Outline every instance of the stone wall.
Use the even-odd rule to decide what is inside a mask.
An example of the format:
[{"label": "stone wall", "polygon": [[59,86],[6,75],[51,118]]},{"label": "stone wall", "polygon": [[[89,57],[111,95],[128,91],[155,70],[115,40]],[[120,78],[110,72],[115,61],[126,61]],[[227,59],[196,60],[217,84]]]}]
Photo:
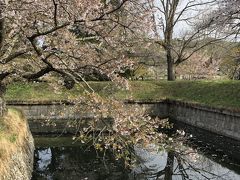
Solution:
[{"label": "stone wall", "polygon": [[132,102],[132,104],[137,103],[141,105],[146,108],[146,110],[150,115],[165,118],[167,117],[173,120],[179,121],[195,127],[199,128],[228,137],[235,139],[240,141],[240,110],[233,110],[220,108],[216,108],[199,104],[189,103],[179,101],[167,100],[163,100],[156,102]]},{"label": "stone wall", "polygon": [[[163,100],[156,102],[150,102],[130,101],[126,102],[126,105],[130,106],[130,107],[137,104],[145,108],[146,113],[148,113],[152,116],[157,116],[163,118],[170,118],[197,127],[235,139],[240,140],[240,111],[236,111],[216,108],[204,106],[197,104],[180,102],[178,101]],[[15,107],[23,110],[29,120],[29,124],[32,132],[34,133],[57,132],[55,133],[64,132],[75,132],[76,128],[67,128],[69,123],[75,122],[78,123],[84,119],[88,121],[93,118],[93,114],[87,112],[83,112],[73,113],[72,106],[73,108],[73,104],[65,102],[15,102],[11,101],[13,102],[8,102],[8,106]],[[43,128],[42,124],[48,119],[52,120],[53,124]]]},{"label": "stone wall", "polygon": [[125,104],[131,108],[131,106],[137,105],[143,108],[144,108],[145,112],[151,116],[154,116],[162,118],[168,118],[169,114],[168,111],[169,107],[169,103],[164,100],[160,100],[160,101],[153,102],[152,100],[151,102],[145,101],[126,101]]},{"label": "stone wall", "polygon": [[215,133],[228,137],[238,140],[240,140],[240,111],[223,109],[211,107],[204,106],[196,104],[180,102],[178,101],[169,101],[169,118],[186,123],[195,127],[201,128],[209,131]]},{"label": "stone wall", "polygon": [[[29,125],[32,133],[35,134],[61,134],[75,133],[80,127],[87,126],[88,122],[90,122],[94,117],[93,113],[89,112],[75,112],[73,104],[65,101],[46,101],[42,102],[30,101],[8,101],[7,103],[8,107],[13,108],[19,109],[23,111],[28,120]],[[126,102],[126,105],[130,106],[130,107],[137,104],[144,108],[146,112],[153,116],[158,116],[164,118],[168,117],[168,104],[161,102]],[[104,122],[111,123],[111,118],[102,119]],[[99,128],[101,128],[101,124],[99,124]]]},{"label": "stone wall", "polygon": [[[76,111],[74,108],[74,104],[64,101],[46,101],[42,102],[28,101],[10,101],[6,104],[11,108],[19,109],[23,111],[28,120],[29,126],[33,134],[75,134],[80,127],[86,127],[89,122],[94,118],[94,114],[91,112]],[[105,123],[111,123],[111,118],[101,119]],[[99,129],[100,129],[103,124],[99,124]]]}]

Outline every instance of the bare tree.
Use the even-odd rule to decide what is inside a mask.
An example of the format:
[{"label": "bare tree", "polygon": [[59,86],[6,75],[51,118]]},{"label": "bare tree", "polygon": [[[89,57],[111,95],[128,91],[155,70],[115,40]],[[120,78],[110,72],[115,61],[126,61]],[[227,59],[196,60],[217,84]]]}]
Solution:
[{"label": "bare tree", "polygon": [[[223,34],[224,34],[229,37],[228,41],[238,42],[239,40],[240,24],[240,2],[236,0],[217,0],[217,8],[209,12],[207,17],[205,21],[207,23],[211,22],[211,26],[209,26],[209,29],[218,29]],[[240,79],[240,57],[237,49],[239,49],[239,44],[237,43],[232,43],[231,49],[228,50],[227,57],[222,63],[222,68],[224,73],[225,73],[232,79]]]},{"label": "bare tree", "polygon": [[240,30],[240,24],[239,26],[240,20],[240,2],[236,0],[217,0],[217,8],[216,8],[209,12],[207,18],[206,17],[206,22],[212,21],[211,26],[211,28],[217,28],[221,29],[224,33],[233,35],[237,38],[239,34]]},{"label": "bare tree", "polygon": [[[153,18],[156,22],[155,34],[158,34],[158,39],[154,41],[161,45],[166,53],[167,69],[168,80],[175,80],[175,67],[188,59],[195,53],[206,46],[224,38],[224,37],[217,38],[216,33],[216,29],[206,29],[211,25],[211,21],[201,26],[198,25],[203,21],[204,15],[207,11],[206,7],[215,5],[215,0],[204,1],[200,0],[196,1],[188,0],[189,1],[169,0],[156,0],[155,3],[151,6],[155,11],[154,16],[156,17]],[[184,31],[180,30],[180,25],[184,26]]]}]

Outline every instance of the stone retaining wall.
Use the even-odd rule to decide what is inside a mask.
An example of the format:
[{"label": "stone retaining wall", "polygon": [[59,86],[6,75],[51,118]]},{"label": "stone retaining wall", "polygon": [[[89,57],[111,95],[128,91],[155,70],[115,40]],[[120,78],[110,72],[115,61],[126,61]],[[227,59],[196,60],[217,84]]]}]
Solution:
[{"label": "stone retaining wall", "polygon": [[[23,111],[28,120],[29,126],[33,134],[70,134],[68,133],[75,134],[79,128],[86,127],[89,122],[94,118],[94,114],[92,112],[88,112],[76,111],[74,108],[74,104],[66,101],[45,101],[41,102],[29,101],[7,101],[7,107],[19,109]],[[110,118],[101,119],[106,123],[112,123],[112,119]],[[103,124],[99,123],[99,130]]]},{"label": "stone retaining wall", "polygon": [[[126,103],[127,106],[139,105],[143,107],[147,113],[148,113],[152,116],[158,116],[162,118],[170,118],[200,128],[216,133],[220,134],[224,136],[240,140],[240,111],[236,110],[231,110],[215,108],[201,105],[197,104],[180,102],[180,101],[163,100],[156,102],[128,101]],[[85,112],[73,113],[72,106],[73,108],[73,104],[66,102],[60,101],[50,102],[22,102],[12,101],[7,103],[9,106],[21,109],[25,112],[27,119],[28,117],[30,127],[33,133],[38,133],[42,131],[47,132],[56,132],[63,131],[63,128],[67,133],[67,123],[72,120],[73,121],[84,119],[88,119],[89,120],[93,118],[93,114],[89,112]],[[48,119],[55,121],[58,126],[51,125],[48,127],[42,128],[41,126],[42,122],[46,121]],[[75,131],[75,129],[68,131]]]},{"label": "stone retaining wall", "polygon": [[153,102],[152,100],[151,102],[145,101],[125,101],[125,104],[130,107],[136,105],[141,107],[144,108],[145,112],[151,116],[153,116],[163,118],[168,118],[169,116],[168,109],[169,111],[169,103],[165,100],[161,100],[159,101]]},{"label": "stone retaining wall", "polygon": [[217,108],[210,107],[194,104],[175,101],[169,101],[169,118],[186,123],[195,127],[201,128],[209,131],[215,133],[228,137],[238,140],[240,140],[240,112],[236,110],[229,110]]}]

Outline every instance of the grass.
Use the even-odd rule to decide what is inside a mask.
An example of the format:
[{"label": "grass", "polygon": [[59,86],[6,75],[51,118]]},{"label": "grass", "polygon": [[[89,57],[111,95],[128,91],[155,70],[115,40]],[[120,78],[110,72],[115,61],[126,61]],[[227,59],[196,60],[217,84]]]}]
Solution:
[{"label": "grass", "polygon": [[[195,103],[200,103],[200,104],[226,108],[240,109],[240,81],[232,81],[223,80],[219,81],[177,81],[173,82],[163,81],[130,81],[131,86],[131,90],[125,90],[117,88],[117,86],[110,82],[90,82],[91,87],[103,97],[113,97],[117,99],[123,100],[128,99],[150,101],[155,101],[166,98],[174,100],[178,100]],[[54,93],[53,89],[45,83],[37,84],[38,83],[30,84],[25,84],[17,83],[9,86],[6,96],[7,100],[61,100],[74,99],[78,96],[83,94],[83,88],[79,84],[73,89],[69,91],[64,88],[61,88],[58,93]]]},{"label": "grass", "polygon": [[[46,83],[15,83],[8,86],[6,96],[5,95],[6,100],[15,100],[28,101],[26,100],[33,101],[56,100],[65,100],[72,99],[76,98],[79,94],[83,94],[84,88],[80,85],[76,85],[74,89],[68,90],[66,88],[62,87],[56,92],[54,88]],[[90,84],[95,91],[103,94],[107,92],[107,87],[110,86],[112,87],[112,83],[108,82],[91,82]]]},{"label": "grass", "polygon": [[24,146],[22,145],[25,144],[27,131],[28,129],[27,124],[23,115],[20,111],[13,109],[9,109],[7,114],[4,117],[0,118],[0,175],[1,173],[0,178],[1,180],[2,175],[7,173],[9,167],[8,167],[11,157]]}]

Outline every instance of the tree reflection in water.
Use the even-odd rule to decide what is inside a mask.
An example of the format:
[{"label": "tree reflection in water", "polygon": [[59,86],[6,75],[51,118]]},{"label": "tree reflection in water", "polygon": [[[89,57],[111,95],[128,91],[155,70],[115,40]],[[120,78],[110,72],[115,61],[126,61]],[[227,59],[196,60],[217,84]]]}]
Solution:
[{"label": "tree reflection in water", "polygon": [[[144,155],[145,157],[139,159],[145,159],[145,161],[140,162],[136,168],[133,171],[132,179],[137,180],[146,180],[144,179],[153,180],[158,180],[156,179],[163,180],[208,180],[212,179],[225,180],[236,180],[240,179],[240,174],[239,174],[226,168],[222,165],[217,163],[205,156],[194,151],[188,151],[187,153],[181,152],[181,153],[173,151],[167,152],[160,152],[162,153],[157,152],[153,153],[154,152],[145,152]],[[162,158],[161,162],[156,163],[157,160],[161,159]]]},{"label": "tree reflection in water", "polygon": [[131,173],[123,167],[122,162],[114,160],[111,155],[107,154],[103,163],[102,155],[98,156],[94,149],[85,150],[79,146],[66,146],[64,147],[56,147],[38,148],[35,152],[35,168],[32,180],[39,180],[43,179],[52,180],[79,180],[83,179],[90,180],[125,180],[129,179],[134,180],[154,180],[158,179],[163,180],[183,180],[187,179],[196,180],[212,179],[231,180],[235,180],[240,179],[240,175],[226,168],[222,165],[215,162],[202,154],[198,154],[194,151],[180,152],[168,151],[170,152],[162,152],[150,151],[135,147],[136,155],[139,157],[136,166]]},{"label": "tree reflection in water", "polygon": [[97,155],[97,154],[93,149],[85,150],[80,147],[76,146],[71,147],[70,145],[66,147],[38,148],[35,152],[35,159],[34,170],[32,180],[40,180],[44,179],[49,180],[82,180],[80,179],[93,180],[103,179],[110,180],[117,180],[128,179],[127,170],[124,169],[119,161],[114,161],[110,156],[106,156],[104,164],[103,159]]}]

